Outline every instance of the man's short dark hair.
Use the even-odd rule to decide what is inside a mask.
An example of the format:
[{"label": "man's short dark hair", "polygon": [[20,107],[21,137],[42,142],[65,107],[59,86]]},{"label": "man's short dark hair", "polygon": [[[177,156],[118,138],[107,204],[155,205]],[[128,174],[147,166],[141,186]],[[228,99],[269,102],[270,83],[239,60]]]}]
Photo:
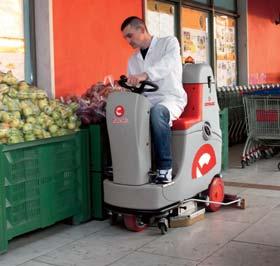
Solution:
[{"label": "man's short dark hair", "polygon": [[127,18],[123,21],[123,22],[121,26],[121,31],[122,31],[129,25],[130,25],[136,28],[140,26],[141,25],[143,25],[146,31],[147,29],[147,28],[144,21],[140,18],[136,16],[131,16]]}]

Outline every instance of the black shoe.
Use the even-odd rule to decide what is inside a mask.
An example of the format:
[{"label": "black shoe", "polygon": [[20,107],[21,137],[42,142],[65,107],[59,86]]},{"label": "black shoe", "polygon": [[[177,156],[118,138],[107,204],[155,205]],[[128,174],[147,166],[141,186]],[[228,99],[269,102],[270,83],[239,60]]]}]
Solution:
[{"label": "black shoe", "polygon": [[172,182],[172,169],[168,169],[164,170],[157,170],[157,175],[155,179],[154,178],[154,183],[157,184],[167,184]]},{"label": "black shoe", "polygon": [[155,184],[167,184],[172,182],[172,180],[170,180],[164,177],[165,178],[156,178],[154,181]]}]

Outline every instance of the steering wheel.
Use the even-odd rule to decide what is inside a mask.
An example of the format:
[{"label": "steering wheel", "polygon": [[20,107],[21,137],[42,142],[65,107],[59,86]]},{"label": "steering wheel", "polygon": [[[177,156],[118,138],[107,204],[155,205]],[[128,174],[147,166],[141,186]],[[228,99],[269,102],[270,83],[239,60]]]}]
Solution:
[{"label": "steering wheel", "polygon": [[[158,85],[150,81],[141,81],[140,84],[141,84],[140,87],[133,86],[129,86],[127,83],[127,77],[125,75],[121,75],[120,78],[120,80],[118,82],[122,87],[126,88],[135,93],[139,93],[140,94],[144,92],[153,92],[159,89]],[[145,86],[149,86],[152,88],[145,88]]]}]

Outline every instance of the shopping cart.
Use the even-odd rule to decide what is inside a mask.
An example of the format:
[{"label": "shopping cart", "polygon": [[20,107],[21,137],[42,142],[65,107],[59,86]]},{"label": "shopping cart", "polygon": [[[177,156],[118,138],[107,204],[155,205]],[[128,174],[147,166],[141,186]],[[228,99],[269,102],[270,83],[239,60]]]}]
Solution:
[{"label": "shopping cart", "polygon": [[244,142],[244,140],[246,137],[246,126],[244,114],[244,109],[242,99],[243,92],[247,90],[245,86],[228,86],[217,88],[217,92],[219,103],[220,109],[228,108],[228,139],[229,145],[231,145]]},{"label": "shopping cart", "polygon": [[[265,90],[261,93],[259,92],[257,93],[244,95],[243,100],[245,112],[247,135],[247,139],[243,150],[241,164],[243,169],[247,165],[253,160],[255,160],[263,156],[266,157],[273,154],[277,151],[279,151],[280,143],[280,91],[273,90],[274,94]],[[280,163],[278,163],[278,168],[280,171]]]}]

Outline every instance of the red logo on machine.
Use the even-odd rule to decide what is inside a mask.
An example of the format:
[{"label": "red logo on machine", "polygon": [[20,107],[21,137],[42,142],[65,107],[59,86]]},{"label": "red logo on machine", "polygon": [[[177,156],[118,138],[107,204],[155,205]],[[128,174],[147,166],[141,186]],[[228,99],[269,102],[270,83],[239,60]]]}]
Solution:
[{"label": "red logo on machine", "polygon": [[204,103],[204,106],[214,106],[215,104],[214,100],[213,102],[210,96],[208,97],[208,101]]},{"label": "red logo on machine", "polygon": [[123,116],[125,112],[125,108],[121,105],[117,105],[119,106],[116,106],[114,111],[116,116],[118,117],[122,117]]},{"label": "red logo on machine", "polygon": [[204,145],[200,147],[195,156],[193,161],[192,168],[192,179],[196,179],[201,177],[207,174],[216,164],[216,159],[215,152],[213,148],[210,144],[204,144]]},{"label": "red logo on machine", "polygon": [[116,117],[113,118],[112,123],[115,124],[127,124],[128,122],[128,121],[127,117],[123,116],[125,115],[125,110],[124,106],[120,105],[119,105],[115,107],[114,112],[114,113]]}]

